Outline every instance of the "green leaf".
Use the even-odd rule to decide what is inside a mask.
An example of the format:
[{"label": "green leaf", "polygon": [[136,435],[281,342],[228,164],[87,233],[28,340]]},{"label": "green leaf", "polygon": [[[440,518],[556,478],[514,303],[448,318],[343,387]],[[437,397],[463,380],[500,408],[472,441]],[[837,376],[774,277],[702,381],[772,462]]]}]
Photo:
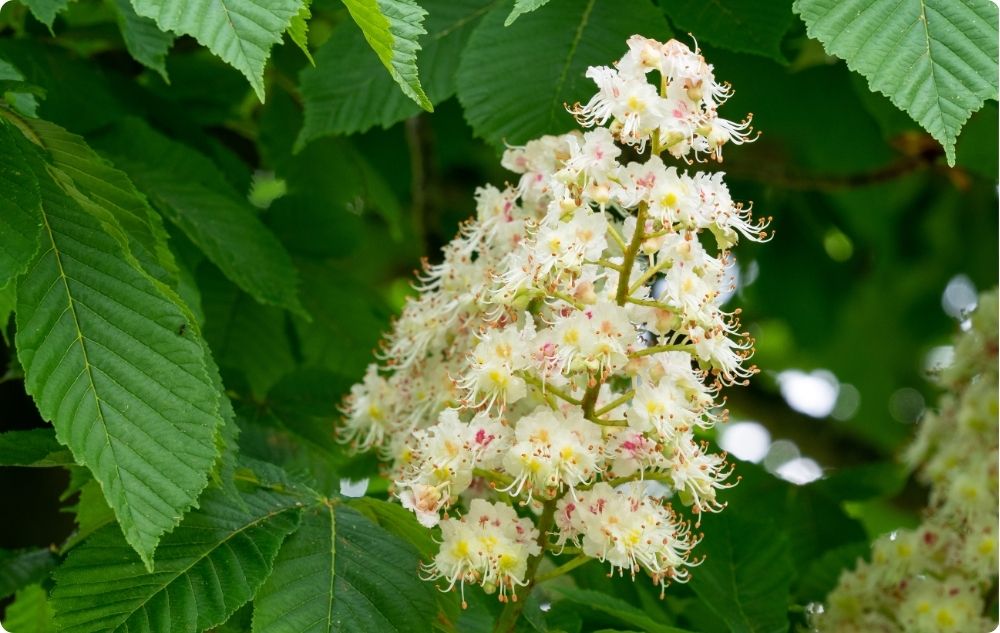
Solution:
[{"label": "green leaf", "polygon": [[347,504],[360,512],[391,533],[414,546],[423,560],[428,561],[434,558],[439,548],[438,544],[434,541],[432,532],[420,524],[413,513],[397,503],[369,497],[361,497],[347,500]]},{"label": "green leaf", "polygon": [[520,20],[509,27],[504,27],[506,8],[499,7],[490,12],[474,31],[463,54],[456,77],[458,96],[465,110],[465,116],[477,135],[495,144],[520,143],[548,133],[559,133],[577,127],[564,105],[587,99],[597,90],[592,82],[584,76],[588,65],[609,65],[627,51],[626,38],[638,32],[657,39],[670,34],[664,15],[648,0],[634,0],[624,12],[619,3],[612,0],[554,0],[528,19]]},{"label": "green leaf", "polygon": [[[321,136],[362,132],[376,125],[386,128],[419,112],[417,105],[402,95],[390,78],[380,71],[378,58],[372,54],[361,33],[346,21],[336,28],[327,42],[317,51],[315,68],[308,68],[301,73],[301,87],[304,104],[305,121],[297,142],[298,148]],[[429,101],[437,105],[455,93],[455,74],[464,47],[475,25],[494,3],[487,0],[432,0],[420,3],[428,12],[423,48],[416,57]]]},{"label": "green leaf", "polygon": [[814,601],[822,602],[835,587],[843,571],[855,568],[859,559],[870,557],[871,545],[866,541],[846,544],[830,550],[809,563],[797,584],[795,594],[798,602],[803,604]]},{"label": "green leaf", "polygon": [[549,2],[549,0],[515,0],[514,5],[510,13],[504,22],[504,26],[509,26],[514,23],[517,18],[522,15],[536,10]]},{"label": "green leaf", "polygon": [[166,56],[174,41],[174,37],[172,33],[161,31],[154,21],[146,17],[138,15],[129,0],[115,0],[111,3],[115,11],[116,18],[127,50],[138,62],[160,74],[164,81],[168,81],[167,73],[165,64]]},{"label": "green leaf", "polygon": [[58,557],[48,549],[27,549],[25,550],[0,550],[0,598],[4,598],[29,585],[40,582],[45,579],[58,563]]},{"label": "green leaf", "polygon": [[427,12],[413,0],[342,0],[367,41],[391,76],[405,94],[425,110],[433,112],[433,105],[425,93],[420,83],[417,65],[417,53],[420,49],[418,38],[426,33],[422,23]]},{"label": "green leaf", "polygon": [[211,488],[201,500],[200,509],[189,514],[178,528],[164,539],[157,553],[157,565],[155,573],[147,573],[142,563],[129,548],[116,526],[107,526],[71,552],[55,574],[56,583],[52,598],[59,630],[64,633],[87,633],[105,631],[196,633],[220,624],[253,597],[270,572],[274,558],[285,538],[297,525],[300,502],[297,497],[264,490],[245,493],[238,499]]},{"label": "green leaf", "polygon": [[0,235],[4,235],[0,247],[0,286],[5,286],[18,275],[24,272],[39,247],[42,226],[40,208],[41,202],[37,180],[31,169],[32,151],[30,144],[18,130],[0,117],[0,154],[5,158],[0,164],[0,191],[4,192],[0,198]]},{"label": "green leaf", "polygon": [[956,138],[970,114],[981,107],[986,99],[997,99],[998,45],[997,7],[986,0],[796,0],[794,8],[806,24],[809,35],[821,41],[828,52],[845,60],[850,68],[866,77],[872,90],[883,93],[899,108],[906,112],[944,146],[949,165],[954,165]]},{"label": "green leaf", "polygon": [[579,589],[571,587],[556,587],[553,591],[571,601],[608,614],[627,624],[638,627],[644,631],[651,633],[691,633],[686,630],[670,626],[654,620],[640,609],[619,598],[596,591],[587,589]]},{"label": "green leaf", "polygon": [[176,286],[179,269],[167,242],[168,238],[161,216],[154,211],[126,175],[95,153],[83,138],[47,121],[32,119],[24,121],[45,149],[53,165],[72,180],[74,189],[70,194],[102,223],[154,278],[168,286]]},{"label": "green leaf", "polygon": [[238,70],[247,78],[261,102],[265,99],[263,73],[272,46],[280,42],[283,34],[302,7],[302,0],[131,0],[137,14],[155,20],[161,30],[192,36],[200,43]]},{"label": "green leaf", "polygon": [[72,456],[57,440],[51,428],[17,431],[11,431],[0,434],[0,465],[5,466],[38,467],[56,467],[74,464]]},{"label": "green leaf", "polygon": [[671,0],[661,4],[674,25],[678,28],[691,33],[698,42],[705,42],[734,51],[762,55],[783,63],[787,60],[781,50],[781,41],[793,22],[792,0],[772,0],[765,2],[754,0]]},{"label": "green leaf", "polygon": [[706,558],[700,565],[692,570],[689,586],[716,614],[728,624],[732,633],[785,633],[789,625],[787,614],[789,590],[794,573],[787,538],[775,522],[751,520],[730,510],[719,514],[705,517],[702,526],[705,536],[695,551]]},{"label": "green leaf", "polygon": [[219,394],[206,373],[203,347],[192,333],[184,335],[189,313],[161,292],[162,286],[140,270],[102,224],[76,202],[85,198],[64,173],[51,169],[52,178],[38,173],[42,198],[43,246],[28,272],[20,279],[17,290],[17,352],[25,372],[25,389],[33,396],[42,416],[53,422],[60,442],[70,447],[77,462],[89,467],[100,484],[128,539],[149,566],[160,536],[174,527],[207,484],[207,475],[215,460],[213,441],[218,423]]},{"label": "green leaf", "polygon": [[261,590],[255,602],[253,633],[424,633],[436,618],[435,587],[418,577],[418,556],[413,548],[375,524],[352,508],[337,504],[335,507],[322,506],[305,514],[299,531],[287,540],[275,562],[274,571]]},{"label": "green leaf", "polygon": [[205,316],[204,336],[213,350],[213,356],[223,370],[236,371],[248,382],[254,395],[263,396],[284,375],[296,367],[286,329],[286,312],[272,306],[260,305],[212,268],[202,270],[198,278],[203,297]]},{"label": "green leaf", "polygon": [[7,609],[4,627],[15,633],[55,633],[57,630],[54,623],[52,607],[45,591],[39,584],[33,584],[17,592],[15,600]]},{"label": "green leaf", "polygon": [[33,16],[48,27],[51,33],[53,23],[56,15],[66,9],[69,4],[70,0],[21,0],[22,3],[28,6]]},{"label": "green leaf", "polygon": [[78,500],[74,508],[77,528],[64,543],[61,549],[61,553],[65,553],[88,538],[97,531],[112,523],[115,519],[114,514],[104,497],[97,480],[90,479],[80,488]]},{"label": "green leaf", "polygon": [[288,253],[277,239],[260,221],[246,198],[234,191],[214,164],[200,153],[159,133],[138,119],[125,119],[114,130],[95,141],[96,145],[112,157],[116,165],[124,169],[155,206],[185,233],[226,276],[259,301],[303,313],[298,297],[298,274]]},{"label": "green leaf", "polygon": [[301,49],[309,61],[311,65],[315,66],[315,62],[309,48],[308,39],[308,22],[312,16],[310,8],[311,0],[304,0],[301,8],[291,22],[288,30],[289,36],[293,42]]}]

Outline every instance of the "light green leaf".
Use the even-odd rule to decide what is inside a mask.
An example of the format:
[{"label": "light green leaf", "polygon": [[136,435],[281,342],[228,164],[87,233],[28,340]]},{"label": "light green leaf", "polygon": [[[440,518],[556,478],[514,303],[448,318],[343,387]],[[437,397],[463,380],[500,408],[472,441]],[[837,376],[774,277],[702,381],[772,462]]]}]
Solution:
[{"label": "light green leaf", "polygon": [[301,8],[291,22],[288,30],[289,36],[293,42],[301,49],[309,61],[311,65],[315,66],[315,62],[309,48],[308,39],[308,22],[312,16],[310,8],[311,0],[304,0]]},{"label": "light green leaf", "polygon": [[189,313],[161,292],[162,286],[140,270],[102,224],[75,201],[86,198],[63,172],[49,167],[52,177],[38,173],[42,199],[43,245],[28,272],[18,281],[16,350],[25,372],[25,388],[34,398],[42,416],[53,422],[60,442],[70,447],[77,462],[89,467],[100,484],[128,540],[148,566],[161,535],[174,527],[204,488],[216,455],[213,444],[218,424],[219,393],[207,375],[203,348],[193,333],[184,332]]},{"label": "light green leaf", "polygon": [[40,585],[36,584],[27,587],[17,592],[14,603],[9,606],[4,621],[4,628],[14,633],[55,633],[57,630],[54,623],[52,607],[45,591]]},{"label": "light green leaf", "polygon": [[404,93],[425,110],[433,112],[433,105],[425,93],[420,83],[416,60],[420,45],[417,38],[426,33],[422,23],[427,12],[413,0],[342,0],[374,52]]},{"label": "light green leaf", "polygon": [[56,439],[54,431],[50,428],[0,432],[0,465],[5,466],[36,467],[56,467],[74,464],[72,456]]},{"label": "light green leaf", "polygon": [[274,572],[262,588],[255,602],[253,633],[424,633],[436,619],[435,587],[418,577],[418,556],[413,548],[375,524],[352,508],[337,504],[335,507],[322,506],[305,514],[299,531],[289,538],[275,561]]},{"label": "light green leaf", "polygon": [[174,41],[174,37],[172,33],[161,31],[153,20],[137,14],[129,0],[114,0],[110,3],[114,9],[118,24],[125,44],[128,51],[138,62],[160,74],[164,81],[169,82],[165,64],[166,56]]},{"label": "light green leaf", "polygon": [[636,626],[649,633],[691,633],[686,630],[664,624],[655,620],[640,609],[619,598],[598,591],[565,587],[554,588],[554,592],[571,601],[608,614],[629,625]]},{"label": "light green leaf", "polygon": [[235,192],[213,162],[192,148],[167,138],[138,119],[125,119],[108,134],[94,141],[97,147],[111,156],[164,215],[184,232],[227,277],[259,301],[303,313],[298,297],[298,274],[288,253],[274,235],[260,221],[246,198]]},{"label": "light green leaf", "polygon": [[705,42],[734,51],[762,55],[785,64],[786,60],[780,46],[784,36],[793,22],[792,0],[770,0],[764,3],[757,0],[671,0],[662,4],[664,10],[677,28],[689,32],[699,42]]},{"label": "light green leaf", "polygon": [[954,165],[956,140],[960,130],[971,114],[982,106],[985,99],[997,99],[998,7],[987,0],[796,0],[794,8],[806,24],[809,35],[821,41],[828,53],[844,59],[850,68],[866,77],[872,90],[883,93],[899,108],[906,112],[944,146],[949,165]]},{"label": "light green leaf", "polygon": [[58,559],[54,553],[48,549],[27,549],[25,550],[0,550],[0,598],[4,598],[29,585],[40,582],[45,579],[58,563]]},{"label": "light green leaf", "polygon": [[265,99],[263,72],[272,46],[280,42],[283,34],[301,8],[302,0],[131,0],[137,14],[155,20],[160,29],[191,36],[246,76],[261,102]]},{"label": "light green leaf", "polygon": [[465,116],[477,135],[497,145],[523,142],[548,133],[559,133],[576,127],[575,122],[564,105],[587,99],[597,90],[592,82],[584,76],[588,65],[608,65],[627,51],[626,39],[637,32],[653,38],[665,38],[670,34],[664,15],[648,0],[634,0],[625,12],[615,0],[553,0],[528,19],[519,20],[509,27],[504,27],[506,8],[499,7],[490,12],[473,32],[461,59],[456,80],[459,99],[465,109]]},{"label": "light green leaf", "polygon": [[794,574],[787,537],[775,522],[751,520],[730,512],[705,517],[701,527],[705,535],[695,552],[706,557],[699,566],[691,570],[690,588],[729,626],[732,633],[786,633],[789,625],[787,614],[789,599],[790,584]]},{"label": "light green leaf", "polygon": [[51,33],[53,23],[56,15],[66,9],[69,4],[70,0],[21,0],[22,3],[28,6],[33,16],[48,27]]},{"label": "light green leaf", "polygon": [[[301,83],[305,120],[297,142],[299,147],[316,138],[327,135],[351,134],[364,131],[376,125],[388,127],[421,111],[416,104],[401,93],[390,78],[380,71],[378,58],[372,54],[361,33],[346,21],[336,28],[327,42],[318,50],[316,67],[304,70],[301,75]],[[429,0],[420,4],[429,12],[426,22],[427,35],[416,59],[428,99],[436,105],[450,97],[455,91],[455,73],[465,44],[478,21],[494,3],[489,0]]]},{"label": "light green leaf", "polygon": [[522,15],[536,10],[549,2],[549,0],[515,0],[514,5],[510,13],[504,22],[504,26],[509,26],[514,23],[517,18]]},{"label": "light green leaf", "polygon": [[249,491],[237,499],[211,488],[200,501],[200,509],[189,514],[178,528],[164,539],[157,553],[157,565],[155,573],[147,573],[142,563],[129,548],[116,526],[107,526],[71,552],[55,574],[56,584],[51,598],[61,633],[124,632],[147,632],[196,633],[220,624],[253,597],[270,572],[274,558],[283,540],[297,526],[299,501],[297,497],[264,490]]},{"label": "light green leaf", "polygon": [[37,161],[29,143],[13,125],[0,118],[0,154],[4,158],[0,165],[0,232],[3,238],[0,242],[0,286],[4,286],[25,270],[39,247],[42,226],[40,208],[41,202],[37,180],[32,171],[31,161]]},{"label": "light green leaf", "polygon": [[76,531],[67,538],[61,549],[61,553],[65,553],[88,538],[97,531],[112,523],[115,519],[113,512],[107,503],[96,480],[90,479],[79,489],[79,497],[74,509],[77,526]]}]

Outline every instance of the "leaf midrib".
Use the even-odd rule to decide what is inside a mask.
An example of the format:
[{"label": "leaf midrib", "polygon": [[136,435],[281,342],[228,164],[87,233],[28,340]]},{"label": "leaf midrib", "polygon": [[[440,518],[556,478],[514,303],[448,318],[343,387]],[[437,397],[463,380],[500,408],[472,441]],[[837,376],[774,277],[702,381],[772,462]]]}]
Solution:
[{"label": "leaf midrib", "polygon": [[547,125],[547,127],[551,127],[555,120],[555,115],[557,108],[569,71],[571,65],[577,49],[582,38],[583,32],[588,24],[590,15],[595,4],[596,0],[589,0],[581,15],[581,19],[574,34],[565,62],[562,68],[553,93]]}]

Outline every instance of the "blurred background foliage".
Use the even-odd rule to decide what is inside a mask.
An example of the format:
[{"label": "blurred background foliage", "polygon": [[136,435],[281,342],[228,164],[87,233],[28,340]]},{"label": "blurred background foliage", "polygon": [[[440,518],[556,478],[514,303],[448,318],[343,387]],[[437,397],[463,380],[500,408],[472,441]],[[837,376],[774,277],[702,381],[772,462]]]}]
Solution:
[{"label": "blurred background foliage", "polygon": [[[743,482],[727,494],[731,510],[703,522],[702,532],[740,534],[741,538],[706,537],[708,559],[689,587],[672,588],[662,603],[651,586],[608,578],[597,563],[583,566],[573,584],[534,597],[527,616],[536,630],[579,630],[581,623],[658,630],[671,623],[706,631],[737,629],[730,617],[758,623],[742,630],[780,630],[788,614],[752,611],[764,592],[786,592],[794,622],[807,602],[820,599],[877,533],[916,522],[925,494],[894,462],[925,408],[937,400],[926,371],[947,358],[949,340],[980,291],[997,283],[997,105],[993,100],[973,116],[958,140],[956,167],[947,167],[939,144],[808,35],[788,1],[707,3],[691,0],[597,2],[594,9],[612,30],[697,40],[719,77],[732,82],[736,93],[723,112],[732,119],[751,111],[762,137],[751,145],[728,148],[722,169],[736,198],[753,202],[756,214],[773,216],[774,240],[741,245],[735,253],[738,291],[731,300],[756,338],[759,375],[749,388],[731,390],[731,421],[716,440],[736,457]],[[560,106],[589,95],[581,69],[619,57],[625,43],[581,45],[549,118],[535,116],[551,99],[544,53],[518,77],[512,49],[530,58],[543,37],[564,38],[545,21],[576,8],[566,0],[523,16],[496,41],[474,30],[480,21],[502,22],[510,8],[506,2],[431,1],[419,69],[436,111],[426,114],[399,93],[338,1],[315,0],[307,39],[316,66],[287,37],[265,72],[267,102],[259,104],[244,77],[186,37],[178,38],[165,61],[165,75],[137,64],[126,51],[112,3],[73,1],[48,29],[16,2],[0,10],[0,58],[16,66],[37,88],[38,115],[85,136],[94,148],[113,154],[152,151],[148,127],[209,157],[233,189],[244,195],[293,256],[301,277],[300,298],[310,318],[259,304],[223,276],[178,230],[171,237],[243,428],[242,451],[309,472],[334,491],[342,480],[372,477],[369,494],[385,492],[372,459],[347,457],[330,436],[339,399],[362,374],[381,333],[410,293],[409,281],[423,256],[433,260],[473,208],[475,187],[510,179],[497,160],[503,144],[572,128],[575,122]],[[0,485],[17,521],[0,521],[0,548],[46,546],[71,532],[73,516],[59,510],[67,476],[60,470],[3,468]],[[19,370],[9,347],[2,348],[7,370],[0,388],[2,430],[44,425],[19,381]],[[719,614],[697,598],[713,579],[739,585],[733,608]],[[519,103],[527,114],[521,121],[489,122],[490,104]],[[493,601],[481,600],[462,617],[471,631]],[[510,87],[522,81],[543,98],[531,101]],[[463,66],[467,55],[484,56],[478,75]],[[472,52],[461,48],[477,36],[483,45]]]}]

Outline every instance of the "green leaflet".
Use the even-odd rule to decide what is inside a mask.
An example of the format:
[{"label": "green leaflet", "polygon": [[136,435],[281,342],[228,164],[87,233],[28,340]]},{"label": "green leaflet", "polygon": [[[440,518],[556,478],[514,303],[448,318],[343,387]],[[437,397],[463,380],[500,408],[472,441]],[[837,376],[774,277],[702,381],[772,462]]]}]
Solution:
[{"label": "green leaflet", "polygon": [[315,66],[315,62],[309,48],[308,41],[308,21],[312,18],[310,7],[311,0],[304,0],[301,8],[291,22],[288,30],[289,36],[294,43],[300,48],[307,58],[311,65]]},{"label": "green leaflet", "polygon": [[[317,51],[315,68],[308,68],[301,73],[301,83],[304,102],[305,121],[296,143],[300,147],[318,137],[335,134],[347,134],[364,131],[376,125],[388,127],[420,111],[417,105],[401,93],[390,78],[380,71],[378,58],[372,55],[361,33],[346,21],[336,28],[328,41]],[[429,12],[426,21],[427,34],[416,59],[429,102],[437,104],[449,98],[455,92],[455,72],[468,38],[478,21],[495,3],[490,0],[429,0],[420,4]]]},{"label": "green leaflet", "polygon": [[521,143],[545,134],[564,132],[577,126],[564,106],[587,98],[595,92],[593,82],[584,76],[588,65],[608,65],[627,51],[626,39],[637,32],[655,38],[666,38],[670,33],[663,13],[648,0],[630,2],[628,11],[622,11],[620,3],[613,0],[553,0],[530,17],[505,27],[506,7],[497,7],[485,17],[472,34],[463,54],[456,77],[458,97],[465,110],[465,117],[477,135],[498,146],[504,143]]},{"label": "green leaflet", "polygon": [[700,598],[729,626],[732,633],[785,633],[788,629],[787,613],[790,587],[794,574],[787,535],[772,521],[752,520],[731,511],[705,517],[701,527],[705,535],[695,551],[697,555],[706,557],[701,565],[692,569],[689,585]]},{"label": "green leaflet", "polygon": [[122,167],[159,210],[183,231],[226,276],[259,301],[303,313],[298,297],[298,274],[285,248],[257,217],[248,201],[234,190],[212,161],[189,147],[167,138],[138,119],[125,119],[112,131],[96,141],[96,146],[109,154],[118,166]]},{"label": "green leaflet", "polygon": [[28,6],[34,17],[47,26],[51,33],[53,23],[56,15],[65,9],[69,4],[70,0],[21,0],[22,3]]},{"label": "green leaflet", "polygon": [[[785,64],[786,60],[781,50],[781,43],[785,34],[793,23],[792,0],[770,0],[764,3],[757,0],[671,0],[662,4],[664,10],[678,29],[690,33],[699,42],[705,42],[734,51],[761,55]],[[685,37],[686,42],[693,45],[689,38]]]},{"label": "green leaflet", "polygon": [[515,0],[514,5],[504,22],[504,26],[509,26],[515,22],[519,16],[526,14],[540,8],[549,2],[549,0]]},{"label": "green leaflet", "polygon": [[204,298],[205,321],[204,334],[214,353],[214,357],[223,370],[238,372],[257,396],[263,396],[282,376],[296,367],[286,329],[286,313],[278,308],[259,304],[227,280],[213,268],[201,269],[198,279]]},{"label": "green leaflet", "polygon": [[374,52],[404,93],[425,110],[433,112],[433,105],[425,93],[420,83],[416,60],[420,46],[417,39],[426,33],[422,23],[427,12],[413,0],[342,0]]},{"label": "green leaflet", "polygon": [[45,591],[39,584],[33,584],[17,592],[14,603],[9,606],[4,621],[4,628],[17,633],[55,633],[57,630],[54,623],[51,604]]},{"label": "green leaflet", "polygon": [[96,200],[87,198],[62,171],[48,167],[51,175],[39,173],[44,228],[40,252],[17,286],[17,352],[25,372],[25,385],[43,416],[53,422],[60,442],[70,447],[77,462],[89,467],[100,484],[128,540],[149,567],[159,538],[176,525],[207,484],[207,477],[217,455],[212,442],[219,424],[219,394],[207,374],[203,348],[193,332],[187,333],[188,312],[161,292],[161,287],[130,259],[120,243],[78,200],[94,211],[102,209]]},{"label": "green leaflet", "polygon": [[413,548],[375,524],[351,507],[322,505],[304,514],[300,531],[289,538],[275,561],[274,570],[255,601],[252,633],[424,633],[436,618],[435,588],[418,577],[418,556]]},{"label": "green leaflet", "polygon": [[52,598],[59,630],[65,633],[89,633],[98,631],[164,633],[196,633],[220,624],[253,597],[270,572],[275,555],[284,539],[297,526],[299,498],[261,489],[242,494],[238,499],[213,488],[200,501],[200,509],[189,514],[178,528],[164,539],[157,553],[157,570],[150,574],[128,546],[116,526],[107,526],[71,552],[55,574],[56,583]]},{"label": "green leaflet", "polygon": [[265,98],[263,71],[272,46],[280,42],[283,34],[301,8],[303,0],[131,0],[138,15],[154,19],[161,30],[190,35],[247,77],[261,103]]},{"label": "green leaflet", "polygon": [[955,164],[955,143],[960,130],[971,114],[982,106],[985,99],[997,99],[998,11],[996,5],[986,0],[796,0],[794,8],[806,24],[809,35],[821,41],[829,53],[845,60],[850,68],[867,78],[871,89],[885,94],[899,108],[906,112],[944,146],[949,166]]},{"label": "green leaflet", "polygon": [[0,117],[0,156],[4,157],[0,165],[0,190],[3,194],[0,198],[0,235],[4,236],[0,244],[0,286],[6,286],[10,281],[23,272],[38,249],[42,226],[40,210],[41,202],[38,183],[31,169],[32,151],[30,144],[14,126]]},{"label": "green leaflet", "polygon": [[667,625],[656,621],[641,609],[621,599],[593,590],[581,589],[570,587],[561,587],[553,590],[568,600],[608,614],[631,626],[635,626],[649,633],[692,633],[689,631]]},{"label": "green leaflet", "polygon": [[56,439],[54,431],[50,428],[0,432],[0,465],[5,466],[38,467],[57,467],[75,464],[72,456]]},{"label": "green leaflet", "polygon": [[166,56],[174,41],[174,37],[172,33],[161,31],[153,20],[138,15],[129,0],[113,0],[110,4],[114,9],[119,27],[127,49],[132,56],[143,65],[159,73],[164,80],[168,81],[167,73],[165,64]]},{"label": "green leaflet", "polygon": [[4,598],[34,583],[38,583],[45,579],[58,563],[58,559],[54,553],[47,549],[28,549],[26,550],[0,550],[0,598]]}]

